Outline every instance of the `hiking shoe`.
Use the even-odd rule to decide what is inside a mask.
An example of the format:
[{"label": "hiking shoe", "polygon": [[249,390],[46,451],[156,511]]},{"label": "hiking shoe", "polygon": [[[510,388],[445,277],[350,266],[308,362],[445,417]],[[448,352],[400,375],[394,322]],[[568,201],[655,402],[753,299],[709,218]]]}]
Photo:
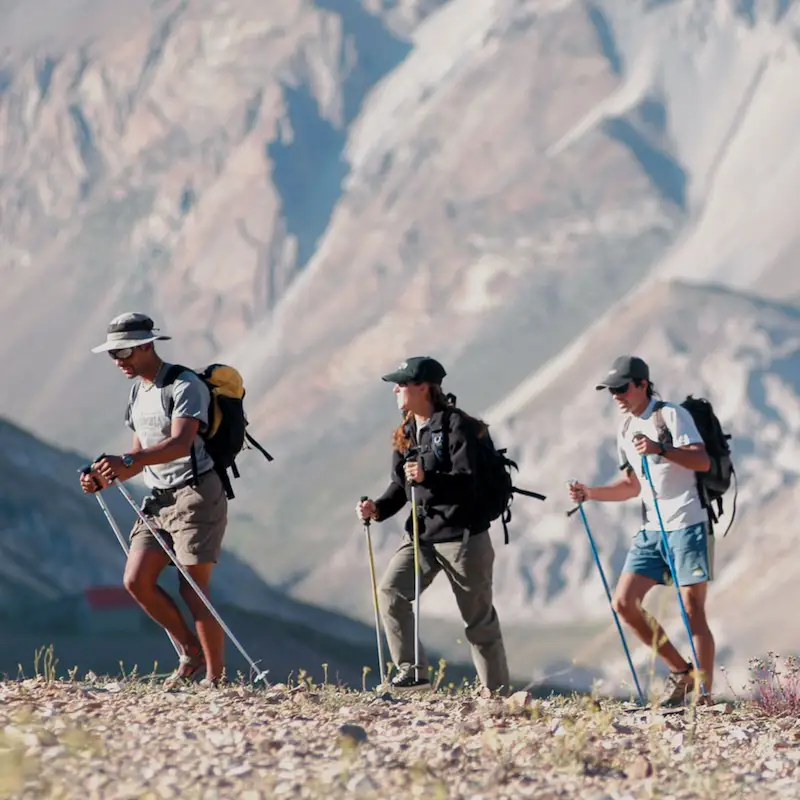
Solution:
[{"label": "hiking shoe", "polygon": [[179,658],[179,666],[164,682],[164,688],[169,689],[176,687],[179,683],[188,683],[192,681],[201,670],[205,668],[205,661],[201,649],[196,655],[181,654]]},{"label": "hiking shoe", "polygon": [[400,671],[389,681],[389,688],[393,689],[412,690],[423,690],[431,687],[431,683],[429,679],[425,677],[416,678],[414,668],[408,668]]},{"label": "hiking shoe", "polygon": [[694,679],[692,674],[693,666],[688,666],[686,670],[681,672],[671,672],[666,681],[665,686],[657,703],[658,707],[674,707],[684,704],[687,694],[694,688]]}]

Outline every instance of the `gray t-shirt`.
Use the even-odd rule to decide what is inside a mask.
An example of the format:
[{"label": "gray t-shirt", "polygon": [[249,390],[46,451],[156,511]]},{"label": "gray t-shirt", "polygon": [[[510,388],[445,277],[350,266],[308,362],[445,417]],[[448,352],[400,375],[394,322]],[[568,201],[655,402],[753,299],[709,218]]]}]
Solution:
[{"label": "gray t-shirt", "polygon": [[[184,371],[168,386],[163,386],[164,378],[171,364],[163,363],[153,383],[144,383],[138,378],[131,389],[125,423],[136,433],[143,448],[153,447],[171,436],[171,419],[186,417],[200,420],[199,432],[204,431],[208,423],[208,405],[210,398],[208,387],[191,371]],[[145,467],[143,473],[144,483],[151,488],[167,489],[187,483],[192,477],[191,456],[163,464]],[[198,476],[213,469],[213,462],[205,449],[202,438],[198,434],[194,442]],[[169,411],[170,400],[175,402],[170,416]]]}]

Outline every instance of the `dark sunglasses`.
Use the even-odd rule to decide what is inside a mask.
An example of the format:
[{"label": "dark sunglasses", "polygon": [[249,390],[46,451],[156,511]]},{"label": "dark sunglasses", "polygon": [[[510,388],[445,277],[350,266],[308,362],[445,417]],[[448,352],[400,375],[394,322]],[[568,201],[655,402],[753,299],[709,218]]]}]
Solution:
[{"label": "dark sunglasses", "polygon": [[129,359],[133,353],[134,348],[128,347],[108,351],[110,357],[114,360],[120,360],[120,361]]},{"label": "dark sunglasses", "polygon": [[615,396],[622,395],[628,392],[630,385],[630,381],[623,386],[619,387],[608,387],[611,394]]}]

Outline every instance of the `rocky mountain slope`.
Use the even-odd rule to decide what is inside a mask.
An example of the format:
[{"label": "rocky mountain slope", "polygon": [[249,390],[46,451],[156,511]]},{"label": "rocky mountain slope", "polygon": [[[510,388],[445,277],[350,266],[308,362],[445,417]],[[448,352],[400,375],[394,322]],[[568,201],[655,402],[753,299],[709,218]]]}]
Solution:
[{"label": "rocky mountain slope", "polygon": [[[127,1],[111,14],[92,0],[60,6],[37,0],[37,15],[7,1],[0,9],[0,263],[7,290],[0,298],[7,329],[0,343],[6,379],[0,388],[3,412],[65,445],[90,451],[125,446],[120,412],[127,389],[106,359],[88,354],[113,313],[145,307],[176,337],[162,352],[193,364],[217,357],[241,367],[254,434],[277,458],[268,466],[252,453],[243,458],[229,547],[264,579],[299,598],[370,618],[362,539],[351,510],[359,494],[380,492],[387,474],[389,432],[397,420],[392,397],[378,376],[413,352],[429,352],[444,360],[460,404],[488,418],[522,461],[519,484],[546,491],[548,504],[516,503],[511,547],[498,546],[498,602],[503,618],[530,629],[535,619],[566,627],[606,613],[583,534],[560,502],[566,477],[601,475],[611,469],[611,413],[590,388],[595,374],[616,351],[637,351],[652,363],[663,393],[708,392],[734,435],[741,466],[742,523],[780,504],[794,478],[797,384],[798,235],[790,208],[800,166],[797,138],[800,10],[785,2],[535,2],[529,0],[374,3],[285,2],[265,16],[259,3]],[[621,512],[591,509],[609,565],[618,567],[634,508]],[[453,602],[436,586],[423,610],[431,618],[453,619]],[[734,532],[719,547],[720,583],[743,568],[743,551],[724,553]],[[399,524],[375,532],[380,567],[397,541]],[[580,439],[572,433],[589,419],[593,427]],[[761,645],[744,636],[737,652]]]},{"label": "rocky mountain slope", "polygon": [[[22,397],[3,388],[2,405],[8,414],[71,445],[90,450],[113,435],[118,418],[116,410],[97,401],[113,388],[106,366],[86,352],[106,323],[123,306],[147,307],[181,339],[185,359],[206,359],[271,312],[287,287],[309,259],[339,197],[348,166],[340,158],[346,132],[370,87],[405,57],[411,45],[392,31],[417,22],[436,2],[388,3],[386,24],[352,0],[340,4],[281,2],[265,15],[262,3],[125,0],[111,11],[99,0],[64,3],[39,0],[33,3],[4,2],[0,9],[0,266],[7,290],[0,301],[3,313],[25,309],[0,345],[12,384],[21,380],[32,389]],[[71,414],[59,415],[62,387],[69,385]]]}]

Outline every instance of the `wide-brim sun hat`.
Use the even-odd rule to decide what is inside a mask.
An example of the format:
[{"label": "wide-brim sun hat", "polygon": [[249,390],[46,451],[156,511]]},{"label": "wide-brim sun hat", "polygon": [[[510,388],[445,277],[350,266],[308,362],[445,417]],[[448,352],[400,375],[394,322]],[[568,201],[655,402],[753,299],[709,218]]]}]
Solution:
[{"label": "wide-brim sun hat", "polygon": [[145,314],[137,312],[126,312],[112,319],[107,328],[106,341],[90,350],[94,353],[99,353],[131,347],[136,347],[158,340],[170,340],[170,336],[159,333],[159,328],[155,327],[152,319]]}]

